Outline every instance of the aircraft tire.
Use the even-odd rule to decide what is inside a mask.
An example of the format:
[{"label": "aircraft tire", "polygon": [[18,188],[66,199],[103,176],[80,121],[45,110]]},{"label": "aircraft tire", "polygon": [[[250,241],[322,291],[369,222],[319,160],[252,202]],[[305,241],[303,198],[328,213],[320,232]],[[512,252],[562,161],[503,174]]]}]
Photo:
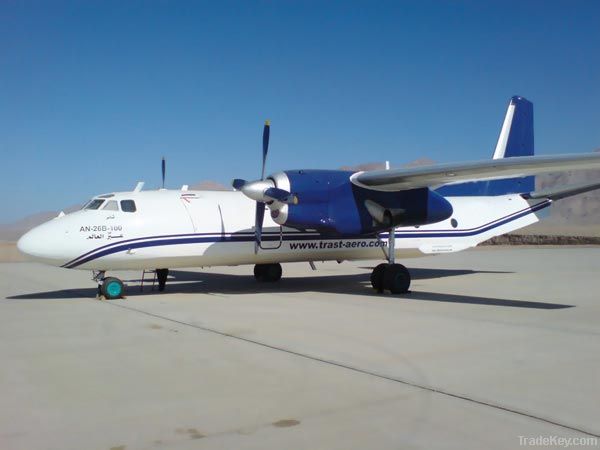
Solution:
[{"label": "aircraft tire", "polygon": [[385,270],[383,280],[384,288],[388,290],[393,294],[400,294],[407,293],[409,290],[411,279],[410,274],[406,267],[400,264],[391,264]]},{"label": "aircraft tire", "polygon": [[276,282],[280,280],[282,276],[282,268],[280,264],[278,263],[274,263],[276,264],[268,264],[265,271],[265,281],[272,282]]},{"label": "aircraft tire", "polygon": [[385,263],[381,263],[373,269],[370,278],[371,284],[374,289],[379,293],[384,293],[384,275],[385,271],[389,264]]},{"label": "aircraft tire", "polygon": [[122,298],[124,293],[124,286],[123,282],[119,279],[115,277],[108,277],[103,280],[101,288],[101,292],[104,297],[108,300]]},{"label": "aircraft tire", "polygon": [[279,263],[273,264],[256,264],[254,267],[254,276],[257,281],[262,282],[275,282],[280,280],[282,275],[282,269]]},{"label": "aircraft tire", "polygon": [[267,266],[264,264],[256,264],[254,267],[254,276],[256,280],[260,282],[264,281],[265,266]]}]

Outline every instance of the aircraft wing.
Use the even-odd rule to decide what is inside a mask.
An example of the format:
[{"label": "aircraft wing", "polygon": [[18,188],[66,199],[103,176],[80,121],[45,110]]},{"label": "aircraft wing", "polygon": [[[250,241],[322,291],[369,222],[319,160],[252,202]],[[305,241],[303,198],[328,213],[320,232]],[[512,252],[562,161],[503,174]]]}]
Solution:
[{"label": "aircraft wing", "polygon": [[460,163],[437,164],[429,166],[360,172],[353,174],[351,180],[353,184],[369,189],[380,191],[397,191],[428,187],[438,187],[442,185],[472,181],[481,181],[525,176],[557,171],[589,169],[595,169],[600,168],[600,153],[590,153],[588,154],[574,154],[550,156],[528,156]]}]

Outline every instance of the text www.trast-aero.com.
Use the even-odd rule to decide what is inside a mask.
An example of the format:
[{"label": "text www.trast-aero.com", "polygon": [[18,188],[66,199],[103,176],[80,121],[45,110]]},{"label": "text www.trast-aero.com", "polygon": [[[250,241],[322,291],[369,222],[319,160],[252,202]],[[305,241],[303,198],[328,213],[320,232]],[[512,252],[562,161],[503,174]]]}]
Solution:
[{"label": "text www.trast-aero.com", "polygon": [[331,249],[370,248],[388,247],[386,241],[348,241],[340,240],[338,241],[329,241],[307,242],[293,242],[289,244],[291,250],[314,249],[322,249],[326,250]]}]

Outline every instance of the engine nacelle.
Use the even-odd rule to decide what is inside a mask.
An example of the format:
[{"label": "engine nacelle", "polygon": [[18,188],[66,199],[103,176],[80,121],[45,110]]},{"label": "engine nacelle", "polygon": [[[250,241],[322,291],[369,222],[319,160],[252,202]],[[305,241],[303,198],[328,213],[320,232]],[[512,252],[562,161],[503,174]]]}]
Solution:
[{"label": "engine nacelle", "polygon": [[350,177],[353,172],[345,171],[315,170],[282,171],[269,177],[274,183],[276,187],[292,193],[297,197],[299,203],[289,205],[275,202],[269,205],[272,219],[278,224],[299,229],[314,229],[324,233],[332,233],[346,235],[354,235],[369,234],[391,228],[393,226],[409,226],[435,223],[449,218],[453,212],[451,204],[442,196],[426,188],[395,192],[374,191],[351,184]]}]

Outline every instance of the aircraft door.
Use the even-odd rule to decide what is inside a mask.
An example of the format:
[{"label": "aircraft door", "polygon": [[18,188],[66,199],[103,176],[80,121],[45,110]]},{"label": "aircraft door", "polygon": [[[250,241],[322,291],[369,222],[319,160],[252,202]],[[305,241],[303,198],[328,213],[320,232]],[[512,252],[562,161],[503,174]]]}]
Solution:
[{"label": "aircraft door", "polygon": [[222,216],[219,205],[212,201],[208,201],[199,194],[195,193],[182,192],[181,197],[181,201],[187,212],[194,229],[194,233],[219,234],[224,234],[225,232]]}]

